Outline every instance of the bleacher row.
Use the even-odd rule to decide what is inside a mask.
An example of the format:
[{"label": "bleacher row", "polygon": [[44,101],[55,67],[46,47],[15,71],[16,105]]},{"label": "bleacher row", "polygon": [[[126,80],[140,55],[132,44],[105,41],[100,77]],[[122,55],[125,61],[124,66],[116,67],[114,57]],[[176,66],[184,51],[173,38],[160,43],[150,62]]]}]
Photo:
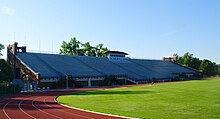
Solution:
[{"label": "bleacher row", "polygon": [[41,78],[45,78],[64,77],[67,75],[72,75],[70,76],[78,78],[97,77],[104,77],[108,76],[125,77],[135,81],[142,81],[152,79],[158,79],[173,78],[174,74],[183,73],[196,73],[196,71],[190,69],[171,62],[159,60],[151,60],[135,59],[131,59],[127,58],[126,60],[122,61],[111,61],[107,58],[96,57],[82,56],[74,56],[64,55],[52,54],[30,53],[18,53],[16,57],[20,60],[35,72],[40,72]]}]

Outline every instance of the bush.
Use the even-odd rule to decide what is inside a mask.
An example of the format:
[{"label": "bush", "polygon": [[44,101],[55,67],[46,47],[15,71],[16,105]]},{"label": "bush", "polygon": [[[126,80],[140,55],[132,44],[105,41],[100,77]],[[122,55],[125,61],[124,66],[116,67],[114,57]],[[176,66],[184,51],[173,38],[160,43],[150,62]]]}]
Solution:
[{"label": "bush", "polygon": [[4,59],[0,59],[0,83],[6,82],[10,82],[14,77],[14,75],[11,68],[8,64]]},{"label": "bush", "polygon": [[11,94],[15,94],[20,92],[21,90],[21,88],[17,85],[8,85],[10,84],[3,82],[5,83],[0,83],[0,95]]}]

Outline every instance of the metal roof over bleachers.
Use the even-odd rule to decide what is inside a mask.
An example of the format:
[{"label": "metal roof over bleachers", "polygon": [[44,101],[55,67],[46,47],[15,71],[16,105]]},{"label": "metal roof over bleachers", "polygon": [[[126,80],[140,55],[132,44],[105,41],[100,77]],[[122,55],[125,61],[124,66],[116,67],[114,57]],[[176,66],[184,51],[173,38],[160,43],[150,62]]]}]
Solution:
[{"label": "metal roof over bleachers", "polygon": [[82,56],[75,56],[63,55],[53,54],[31,53],[17,53],[17,58],[20,60],[32,70],[35,72],[40,74],[42,78],[59,77],[65,77],[66,75],[70,75],[73,77],[80,77],[84,78],[89,77],[105,77],[110,75],[119,77],[121,76],[129,78],[133,80],[138,81],[150,79],[154,78],[158,79],[163,78],[172,78],[174,74],[181,73],[196,73],[196,71],[190,69],[179,65],[172,62],[159,60],[152,60],[132,59],[126,58],[125,60],[116,62],[111,61],[107,58],[96,57]]}]

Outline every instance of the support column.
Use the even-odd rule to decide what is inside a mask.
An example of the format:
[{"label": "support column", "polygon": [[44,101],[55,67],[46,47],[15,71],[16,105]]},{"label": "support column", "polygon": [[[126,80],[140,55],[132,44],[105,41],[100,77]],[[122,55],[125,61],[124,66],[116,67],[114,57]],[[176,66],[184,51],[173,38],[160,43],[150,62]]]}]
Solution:
[{"label": "support column", "polygon": [[89,77],[88,82],[88,87],[91,87],[91,79]]},{"label": "support column", "polygon": [[66,89],[70,88],[68,87],[69,83],[68,79],[69,81],[69,77],[70,76],[66,75]]},{"label": "support column", "polygon": [[36,77],[36,81],[35,92],[38,88],[38,86],[40,82],[41,77],[39,73],[37,73]]}]

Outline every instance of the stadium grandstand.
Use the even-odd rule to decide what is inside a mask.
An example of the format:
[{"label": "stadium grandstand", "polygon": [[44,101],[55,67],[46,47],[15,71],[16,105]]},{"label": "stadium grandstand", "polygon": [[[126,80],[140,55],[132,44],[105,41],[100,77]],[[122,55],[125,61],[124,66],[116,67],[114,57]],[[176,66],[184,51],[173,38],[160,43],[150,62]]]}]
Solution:
[{"label": "stadium grandstand", "polygon": [[[8,57],[8,62],[13,68],[16,78],[21,79],[26,83],[35,82],[37,87],[52,87],[50,88],[65,87],[69,88],[72,87],[90,87],[101,86],[104,80],[109,77],[114,77],[116,80],[115,85],[147,83],[154,81],[170,81],[181,78],[183,79],[194,78],[199,73],[198,71],[181,65],[176,63],[174,59],[170,58],[165,58],[162,60],[153,60],[137,59],[133,59],[126,57],[127,53],[116,51],[110,51],[106,52],[106,58],[101,57],[81,56],[72,56],[68,55],[52,54],[36,53],[26,52],[26,47],[17,47],[18,43],[16,41],[15,43],[7,47]],[[180,77],[184,75],[184,78]]]}]

